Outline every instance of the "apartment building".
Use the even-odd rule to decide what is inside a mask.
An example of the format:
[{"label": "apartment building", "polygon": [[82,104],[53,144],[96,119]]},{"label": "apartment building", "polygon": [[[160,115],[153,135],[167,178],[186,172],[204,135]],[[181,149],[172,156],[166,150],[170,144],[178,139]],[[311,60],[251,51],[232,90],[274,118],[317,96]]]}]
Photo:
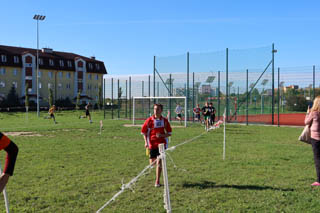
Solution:
[{"label": "apartment building", "polygon": [[[93,57],[86,57],[72,53],[55,51],[49,48],[44,48],[39,51],[39,71],[38,75],[39,81],[39,97],[40,105],[47,105],[48,101],[49,89],[52,89],[54,100],[69,98],[70,100],[75,101],[79,90],[81,94],[81,101],[85,102],[89,101],[95,104],[98,100],[99,87],[103,85],[103,75],[107,73],[104,62],[97,60]],[[36,89],[37,53],[36,49],[0,45],[0,100],[6,97],[12,86],[14,86],[21,101],[24,101],[26,86],[28,86],[29,101],[35,101],[37,92]]]}]

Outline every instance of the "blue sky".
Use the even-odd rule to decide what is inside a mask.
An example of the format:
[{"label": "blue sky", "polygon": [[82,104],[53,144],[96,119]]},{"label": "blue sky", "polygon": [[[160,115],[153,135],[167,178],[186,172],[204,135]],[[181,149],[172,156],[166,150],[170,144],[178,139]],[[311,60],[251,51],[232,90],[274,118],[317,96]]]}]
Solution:
[{"label": "blue sky", "polygon": [[73,52],[85,56],[96,56],[97,60],[102,60],[110,74],[147,74],[152,73],[153,65],[153,56],[165,56],[182,54],[188,51],[194,53],[223,50],[228,47],[230,49],[239,49],[254,48],[274,44],[278,52],[276,56],[276,66],[285,67],[312,65],[320,65],[320,44],[319,40],[320,30],[319,1],[288,1],[284,0],[252,1],[239,0],[229,1],[201,0],[195,1],[186,0],[138,1],[111,1],[95,0],[85,1],[57,0],[53,1],[45,0],[11,1],[5,0],[1,2],[0,13],[0,45],[6,45],[36,48],[36,22],[32,19],[34,14],[41,14],[46,15],[46,20],[40,23],[40,47],[49,47],[59,51]]}]

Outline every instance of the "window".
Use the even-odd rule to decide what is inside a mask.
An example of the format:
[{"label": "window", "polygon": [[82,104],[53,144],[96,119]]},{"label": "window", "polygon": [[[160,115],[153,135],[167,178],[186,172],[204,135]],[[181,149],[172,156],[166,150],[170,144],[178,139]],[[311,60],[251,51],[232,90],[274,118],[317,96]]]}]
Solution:
[{"label": "window", "polygon": [[13,83],[12,81],[12,85],[15,87],[13,88],[16,88],[18,87],[18,83],[14,81]]},{"label": "window", "polygon": [[62,78],[63,76],[63,72],[59,72],[58,74],[59,78]]},{"label": "window", "polygon": [[67,74],[67,78],[70,79],[71,77],[71,73],[69,71]]},{"label": "window", "polygon": [[5,82],[4,81],[0,81],[0,88],[4,88],[5,86]]},{"label": "window", "polygon": [[50,70],[48,73],[49,78],[52,78],[53,76],[53,74]]},{"label": "window", "polygon": [[58,86],[59,89],[63,88],[62,87],[62,83],[59,83]]},{"label": "window", "polygon": [[67,61],[67,63],[68,67],[72,67],[72,62],[71,61]]},{"label": "window", "polygon": [[38,76],[40,79],[42,75],[42,73],[39,69]]},{"label": "window", "polygon": [[18,56],[14,56],[14,63],[19,63],[19,57]]},{"label": "window", "polygon": [[50,66],[54,66],[54,62],[53,59],[49,59],[49,64]]},{"label": "window", "polygon": [[52,83],[48,83],[48,89],[52,89]]},{"label": "window", "polygon": [[39,58],[39,65],[43,65],[43,58]]},{"label": "window", "polygon": [[99,80],[99,77],[97,73],[96,76],[96,80]]},{"label": "window", "polygon": [[67,89],[70,89],[71,87],[70,83],[67,83],[66,86]]},{"label": "window", "polygon": [[40,81],[39,83],[39,89],[43,88],[42,87],[42,85]]},{"label": "window", "polygon": [[17,69],[14,69],[13,71],[13,75],[16,76],[17,74]]},{"label": "window", "polygon": [[1,55],[1,60],[2,62],[6,62],[7,60],[7,59],[6,55],[1,54],[3,55]]},{"label": "window", "polygon": [[89,63],[88,65],[89,69],[93,69],[93,67],[92,63]]},{"label": "window", "polygon": [[92,80],[90,79],[92,79],[92,75],[90,74],[88,74],[88,79]]},{"label": "window", "polygon": [[0,74],[3,75],[5,75],[6,71],[5,68],[1,68],[0,70]]},{"label": "window", "polygon": [[31,93],[32,92],[32,88],[28,88],[28,93]]},{"label": "window", "polygon": [[62,68],[64,65],[64,61],[63,60],[59,60],[59,63]]},{"label": "window", "polygon": [[100,70],[100,65],[98,64],[96,64],[96,69],[99,70]]},{"label": "window", "polygon": [[88,84],[88,90],[91,90],[92,86],[93,85]]}]

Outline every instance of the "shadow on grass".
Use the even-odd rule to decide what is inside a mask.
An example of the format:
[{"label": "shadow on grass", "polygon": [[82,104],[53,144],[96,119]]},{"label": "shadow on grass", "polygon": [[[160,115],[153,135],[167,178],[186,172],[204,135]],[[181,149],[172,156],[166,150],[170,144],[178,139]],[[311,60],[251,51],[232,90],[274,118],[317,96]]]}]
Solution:
[{"label": "shadow on grass", "polygon": [[185,183],[184,182],[183,187],[190,188],[197,188],[201,189],[214,188],[230,188],[242,190],[268,190],[285,191],[294,191],[294,189],[286,188],[277,188],[269,186],[265,186],[249,185],[227,185],[229,184],[218,185],[217,186],[215,182],[206,181],[201,182],[203,183]]}]

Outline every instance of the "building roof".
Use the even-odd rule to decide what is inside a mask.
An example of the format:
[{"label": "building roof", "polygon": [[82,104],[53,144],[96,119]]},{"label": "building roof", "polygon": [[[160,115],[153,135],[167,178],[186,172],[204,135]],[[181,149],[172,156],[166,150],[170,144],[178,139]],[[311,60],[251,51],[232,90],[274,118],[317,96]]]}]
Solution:
[{"label": "building roof", "polygon": [[[43,65],[39,64],[39,68],[42,69],[65,70],[71,71],[75,71],[75,60],[80,59],[86,61],[86,68],[87,72],[92,73],[96,73],[107,74],[107,71],[104,65],[103,61],[96,60],[94,57],[89,58],[77,54],[66,52],[52,51],[54,50],[47,48],[43,48],[45,49],[39,50],[39,58],[43,60]],[[37,49],[19,47],[0,45],[0,55],[6,55],[7,59],[7,62],[2,62],[0,57],[0,66],[5,66],[22,67],[22,55],[29,53],[36,56],[37,52]],[[17,63],[14,62],[14,56],[19,56],[19,62]],[[49,59],[54,60],[54,65],[49,65]],[[67,66],[68,61],[71,61],[72,67]],[[60,66],[60,60],[64,61],[63,62],[64,66]],[[89,64],[91,64],[94,66],[89,67]]]}]

